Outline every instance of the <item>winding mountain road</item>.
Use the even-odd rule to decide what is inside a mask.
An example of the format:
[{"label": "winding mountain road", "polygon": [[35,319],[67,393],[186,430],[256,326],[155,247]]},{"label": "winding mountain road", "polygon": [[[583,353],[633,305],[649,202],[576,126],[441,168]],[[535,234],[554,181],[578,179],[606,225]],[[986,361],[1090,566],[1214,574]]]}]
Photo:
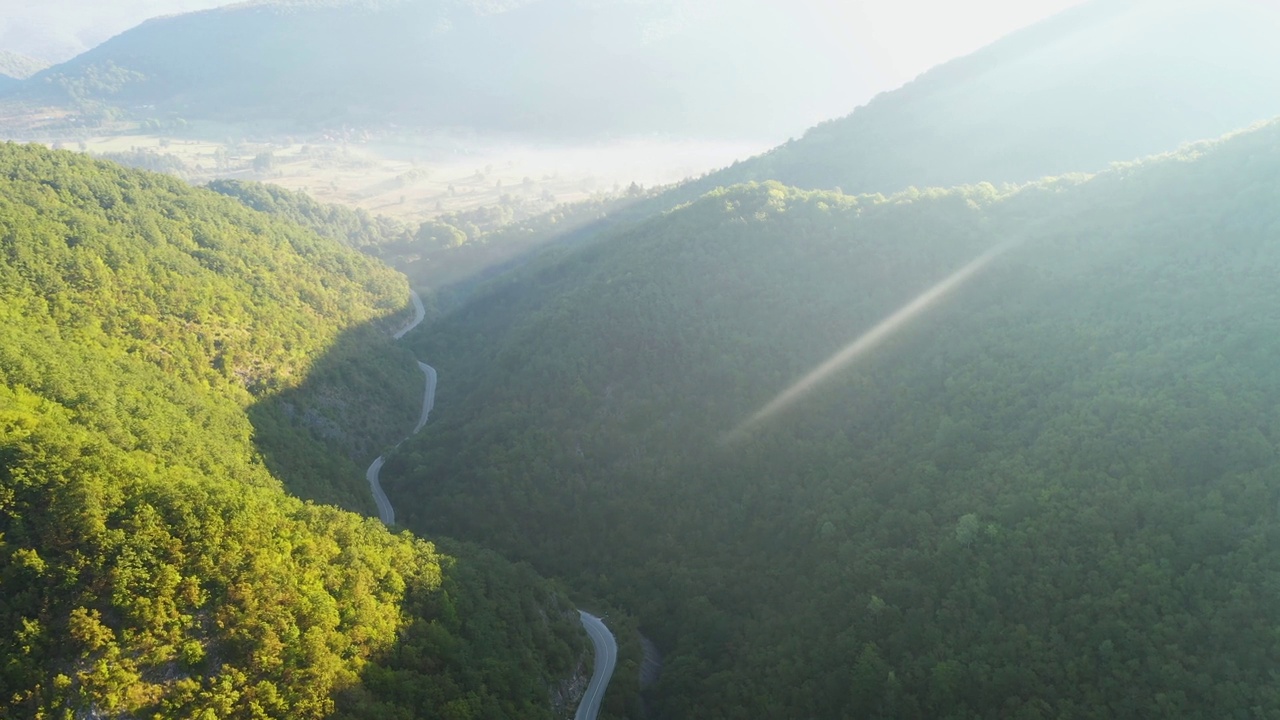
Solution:
[{"label": "winding mountain road", "polygon": [[588,633],[595,648],[595,657],[592,677],[575,716],[575,720],[596,720],[608,685],[616,665],[617,655],[617,647],[616,640],[601,619],[579,609],[581,623]]},{"label": "winding mountain road", "polygon": [[[579,609],[580,620],[595,647],[595,657],[592,677],[575,716],[575,720],[596,720],[609,682],[616,666],[617,646],[615,638],[600,618]],[[369,467],[366,474],[382,522],[390,527],[395,521],[394,508],[381,488],[379,475],[386,459],[385,455],[377,458]],[[419,432],[425,425],[433,408],[438,377],[437,371],[432,367],[418,360],[418,365],[426,377],[423,406],[419,421],[410,436]],[[403,328],[392,336],[398,341],[421,323],[425,317],[425,309],[420,296],[415,292],[411,292],[415,311],[414,318]],[[396,447],[404,443],[403,439]]]},{"label": "winding mountain road", "polygon": [[[379,476],[386,459],[384,455],[378,457],[369,467],[366,474],[381,520],[386,525],[390,526],[395,524],[395,515],[394,508],[385,494],[380,484]],[[438,375],[435,369],[419,360],[418,365],[426,377],[426,386],[422,411],[418,422],[411,435],[420,431],[425,425],[433,408]],[[394,339],[398,340],[419,325],[425,317],[425,308],[420,297],[416,292],[412,292],[412,299],[415,310],[414,318],[403,328],[393,335]],[[395,446],[398,448],[403,440]]]},{"label": "winding mountain road", "polygon": [[393,339],[400,340],[405,335],[419,325],[425,317],[425,307],[420,297],[415,291],[411,291],[411,297],[415,310],[415,316],[406,326],[393,335]]}]

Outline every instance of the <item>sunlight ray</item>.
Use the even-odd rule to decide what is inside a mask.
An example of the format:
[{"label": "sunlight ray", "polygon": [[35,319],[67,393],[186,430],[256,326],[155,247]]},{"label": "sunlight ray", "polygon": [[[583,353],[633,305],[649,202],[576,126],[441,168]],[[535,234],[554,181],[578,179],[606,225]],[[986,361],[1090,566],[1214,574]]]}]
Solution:
[{"label": "sunlight ray", "polygon": [[997,258],[1015,246],[1018,241],[1008,241],[990,249],[927,290],[846,346],[775,397],[726,436],[726,441],[733,442],[743,438],[748,432],[794,404],[839,372],[881,344],[972,278]]}]

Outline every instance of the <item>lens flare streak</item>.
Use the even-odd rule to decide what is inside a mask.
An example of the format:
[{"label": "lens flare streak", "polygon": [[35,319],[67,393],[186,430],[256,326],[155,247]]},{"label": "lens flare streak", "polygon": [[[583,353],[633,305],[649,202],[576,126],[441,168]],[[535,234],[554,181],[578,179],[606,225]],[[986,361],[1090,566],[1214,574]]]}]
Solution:
[{"label": "lens flare streak", "polygon": [[727,440],[732,441],[742,438],[746,433],[797,402],[827,380],[875,348],[923,314],[945,297],[972,278],[997,258],[1016,245],[1018,241],[1010,241],[990,249],[949,276],[930,288],[838,352],[778,395],[729,434]]}]

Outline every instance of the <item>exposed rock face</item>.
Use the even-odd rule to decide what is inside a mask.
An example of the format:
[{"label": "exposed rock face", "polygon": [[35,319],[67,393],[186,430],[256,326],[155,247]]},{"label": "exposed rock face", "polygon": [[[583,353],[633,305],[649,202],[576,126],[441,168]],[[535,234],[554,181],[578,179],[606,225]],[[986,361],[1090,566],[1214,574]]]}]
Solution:
[{"label": "exposed rock face", "polygon": [[584,652],[579,661],[573,674],[556,685],[550,688],[550,692],[553,710],[557,716],[569,719],[573,717],[590,681],[591,675],[591,658],[589,652]]}]

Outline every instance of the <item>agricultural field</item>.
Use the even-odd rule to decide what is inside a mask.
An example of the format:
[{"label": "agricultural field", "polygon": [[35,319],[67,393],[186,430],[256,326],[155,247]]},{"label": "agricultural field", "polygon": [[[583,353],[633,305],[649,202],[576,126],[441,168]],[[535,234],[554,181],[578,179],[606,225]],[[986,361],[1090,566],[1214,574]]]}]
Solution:
[{"label": "agricultural field", "polygon": [[[364,131],[327,132],[307,137],[285,136],[270,140],[236,140],[233,127],[226,133],[203,131],[177,136],[138,130],[70,139],[39,138],[43,144],[71,149],[177,175],[197,185],[220,177],[262,181],[305,192],[320,201],[340,204],[407,221],[421,221],[445,214],[498,205],[516,205],[530,212],[620,191],[635,183],[642,186],[662,185],[693,177],[746,158],[767,147],[767,141],[760,144],[698,141],[657,137],[625,138],[574,145],[531,144],[508,138],[483,137],[459,133],[375,137]],[[225,142],[202,139],[227,134]]]}]

